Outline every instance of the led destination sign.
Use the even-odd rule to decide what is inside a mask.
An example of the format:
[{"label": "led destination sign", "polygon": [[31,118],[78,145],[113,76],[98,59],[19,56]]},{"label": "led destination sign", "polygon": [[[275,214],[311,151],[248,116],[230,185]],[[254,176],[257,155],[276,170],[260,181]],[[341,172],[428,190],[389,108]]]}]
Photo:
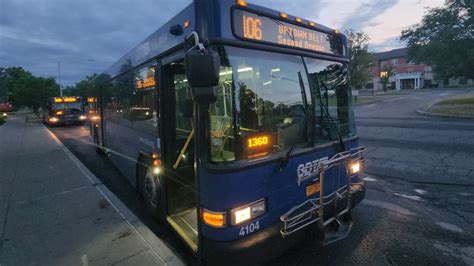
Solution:
[{"label": "led destination sign", "polygon": [[236,8],[233,14],[234,33],[237,37],[248,40],[277,44],[283,46],[338,55],[343,55],[341,40],[338,36],[325,33],[288,23],[275,19],[245,11]]}]

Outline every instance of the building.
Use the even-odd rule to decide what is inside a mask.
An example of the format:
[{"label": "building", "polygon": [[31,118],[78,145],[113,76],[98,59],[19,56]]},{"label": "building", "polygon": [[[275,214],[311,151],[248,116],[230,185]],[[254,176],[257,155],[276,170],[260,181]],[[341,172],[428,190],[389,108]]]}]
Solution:
[{"label": "building", "polygon": [[408,59],[407,48],[401,48],[379,53],[374,53],[374,65],[369,69],[373,80],[364,87],[375,91],[382,90],[381,78],[391,69],[393,74],[389,79],[388,89],[394,89],[398,90],[407,89],[435,88],[440,87],[455,87],[472,86],[474,85],[474,81],[463,78],[453,78],[443,81],[435,80],[432,66],[424,64],[416,64]]},{"label": "building", "polygon": [[380,81],[380,78],[387,74],[390,69],[392,71],[392,75],[389,79],[388,88],[397,90],[406,89],[414,89],[427,88],[437,86],[437,84],[434,78],[431,66],[423,64],[416,64],[412,61],[408,61],[407,48],[402,48],[385,52],[375,53],[373,55],[375,59],[373,67],[371,67],[370,72],[372,76],[372,82],[366,85],[366,88],[377,90],[382,90],[382,85]]}]

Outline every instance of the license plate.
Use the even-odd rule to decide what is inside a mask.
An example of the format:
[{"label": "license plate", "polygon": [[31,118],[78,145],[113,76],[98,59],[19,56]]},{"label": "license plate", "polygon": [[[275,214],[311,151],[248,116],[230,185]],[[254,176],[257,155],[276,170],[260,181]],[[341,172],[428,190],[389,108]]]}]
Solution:
[{"label": "license plate", "polygon": [[320,183],[319,182],[311,184],[306,187],[306,194],[308,197],[316,193],[320,192]]}]

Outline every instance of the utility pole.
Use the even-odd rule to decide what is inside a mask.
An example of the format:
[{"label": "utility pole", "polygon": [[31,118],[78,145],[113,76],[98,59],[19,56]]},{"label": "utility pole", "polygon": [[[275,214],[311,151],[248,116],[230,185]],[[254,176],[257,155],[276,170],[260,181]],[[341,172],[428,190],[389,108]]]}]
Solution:
[{"label": "utility pole", "polygon": [[62,89],[61,80],[60,63],[61,62],[58,62],[58,82],[60,90],[60,96],[63,97],[63,93]]}]

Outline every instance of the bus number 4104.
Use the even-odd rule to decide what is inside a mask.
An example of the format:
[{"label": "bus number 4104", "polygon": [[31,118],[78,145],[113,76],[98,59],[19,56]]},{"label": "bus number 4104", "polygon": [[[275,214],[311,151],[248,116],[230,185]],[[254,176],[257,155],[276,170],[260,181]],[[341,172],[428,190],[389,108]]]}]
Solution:
[{"label": "bus number 4104", "polygon": [[259,221],[254,222],[256,223],[252,223],[248,224],[240,229],[239,235],[243,237],[254,232],[259,230],[260,228]]}]

